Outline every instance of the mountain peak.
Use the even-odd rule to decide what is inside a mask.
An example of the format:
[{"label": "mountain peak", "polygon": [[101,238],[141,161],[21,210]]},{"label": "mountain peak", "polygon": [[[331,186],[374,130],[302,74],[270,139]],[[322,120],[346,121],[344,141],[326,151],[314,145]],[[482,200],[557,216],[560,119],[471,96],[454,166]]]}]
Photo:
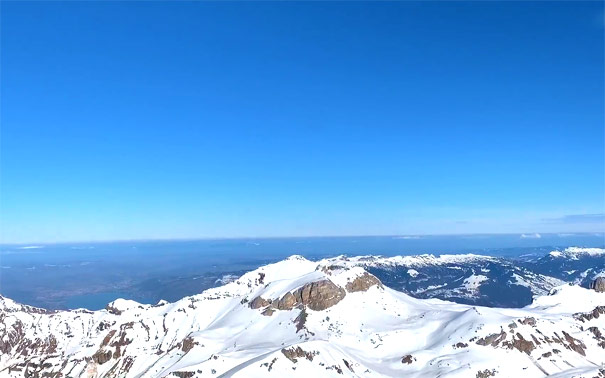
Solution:
[{"label": "mountain peak", "polygon": [[605,255],[605,248],[595,248],[573,247],[568,247],[561,251],[559,250],[550,251],[549,256],[553,258],[569,258],[576,259],[580,256],[593,256],[591,257]]},{"label": "mountain peak", "polygon": [[175,302],[153,306],[120,299],[109,304],[107,310],[91,312],[86,311],[34,312],[5,298],[0,309],[0,376],[55,375],[94,377],[166,377],[333,376],[404,376],[433,377],[438,375],[505,376],[541,377],[547,374],[569,374],[568,364],[590,376],[598,374],[598,364],[605,362],[602,333],[593,332],[605,326],[603,294],[576,286],[561,286],[550,295],[536,298],[533,305],[520,309],[505,309],[471,306],[433,299],[416,299],[385,286],[359,262],[380,262],[384,258],[352,257],[313,261],[291,257],[285,260],[258,268],[227,284]]}]

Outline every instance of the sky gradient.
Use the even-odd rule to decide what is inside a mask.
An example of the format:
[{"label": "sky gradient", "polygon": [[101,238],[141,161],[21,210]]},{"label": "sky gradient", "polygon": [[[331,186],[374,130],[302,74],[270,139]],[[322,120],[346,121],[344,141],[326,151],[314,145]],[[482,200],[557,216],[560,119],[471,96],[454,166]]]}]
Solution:
[{"label": "sky gradient", "polygon": [[597,232],[605,229],[604,114],[604,11],[602,2],[225,2],[68,2],[2,2],[1,28],[1,123],[0,241],[7,243],[170,238],[533,232]]}]

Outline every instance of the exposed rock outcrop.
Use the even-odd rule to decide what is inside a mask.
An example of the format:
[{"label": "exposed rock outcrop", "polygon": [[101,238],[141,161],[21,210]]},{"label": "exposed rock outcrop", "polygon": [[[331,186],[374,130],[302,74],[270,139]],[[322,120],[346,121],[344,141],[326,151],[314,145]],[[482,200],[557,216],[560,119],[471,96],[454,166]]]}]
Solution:
[{"label": "exposed rock outcrop", "polygon": [[189,336],[185,338],[182,343],[181,350],[186,353],[187,353],[197,344],[191,336]]},{"label": "exposed rock outcrop", "polygon": [[415,361],[416,361],[416,358],[409,354],[403,357],[401,362],[404,364],[410,364]]},{"label": "exposed rock outcrop", "polygon": [[273,308],[269,307],[266,307],[261,314],[265,316],[272,316],[275,311]]},{"label": "exposed rock outcrop", "polygon": [[249,307],[253,309],[257,309],[262,308],[267,306],[271,303],[270,301],[265,299],[260,296],[259,296],[255,298],[249,303]]},{"label": "exposed rock outcrop", "polygon": [[489,370],[490,369],[486,369],[482,371],[478,371],[476,375],[476,378],[485,378],[492,377],[496,375],[496,371],[495,369]]},{"label": "exposed rock outcrop", "polygon": [[[329,280],[325,279],[320,281],[313,282],[306,284],[293,292],[286,293],[281,299],[269,300],[263,298],[259,296],[255,298],[249,303],[249,307],[253,309],[264,308],[271,305],[271,309],[286,310],[291,310],[300,305],[306,306],[312,310],[319,311],[325,310],[341,301],[346,296],[346,291]],[[269,316],[274,312],[265,310],[263,314]]]},{"label": "exposed rock outcrop", "polygon": [[308,307],[312,310],[321,311],[333,306],[342,300],[346,294],[345,290],[335,284],[328,279],[306,284],[301,288],[295,291],[294,295],[297,301]]},{"label": "exposed rock outcrop", "polygon": [[[586,368],[594,376],[605,356],[605,308],[599,294],[585,288],[564,286],[552,297],[538,298],[535,306],[519,310],[484,308],[411,299],[391,291],[377,277],[342,259],[324,269],[322,263],[300,262],[282,269],[278,264],[247,273],[237,281],[163,306],[140,305],[132,301],[118,300],[109,304],[106,311],[86,312],[81,310],[46,313],[0,297],[0,360],[3,369],[0,375],[13,378],[29,377],[34,378],[157,376],[177,378],[191,378],[199,376],[225,376],[240,369],[243,376],[260,376],[271,371],[275,377],[341,375],[348,376],[369,376],[386,372],[364,363],[367,357],[389,364],[387,373],[393,376],[455,374],[478,378],[493,378],[502,376],[544,376],[550,374],[561,376]],[[415,336],[431,348],[411,350],[406,342]],[[503,365],[514,354],[528,363]],[[450,364],[452,354],[465,363],[462,374],[459,364]],[[540,369],[544,375],[529,365],[531,361]],[[596,375],[605,378],[605,370]]]},{"label": "exposed rock outcrop", "polygon": [[586,348],[585,344],[581,341],[575,338],[574,338],[566,332],[562,331],[563,334],[568,344],[566,346],[570,349],[582,355],[582,356],[586,356],[585,350]]},{"label": "exposed rock outcrop", "polygon": [[284,356],[294,363],[296,363],[298,358],[305,358],[310,361],[313,361],[314,356],[318,353],[316,352],[309,352],[305,351],[299,346],[298,345],[295,349],[294,347],[287,349],[285,348],[280,351],[284,354]]},{"label": "exposed rock outcrop", "polygon": [[111,303],[107,305],[105,309],[110,313],[116,315],[121,315],[122,313],[122,311],[112,305],[112,303]]},{"label": "exposed rock outcrop", "polygon": [[321,269],[321,271],[328,275],[332,275],[332,274],[333,271],[344,270],[348,269],[342,266],[338,265],[331,264],[333,265],[323,266]]},{"label": "exposed rock outcrop", "polygon": [[529,326],[535,327],[536,325],[536,319],[533,317],[526,317],[526,318],[518,320],[520,324],[527,325],[531,325]]},{"label": "exposed rock outcrop", "polygon": [[294,323],[296,326],[296,331],[297,333],[303,329],[305,328],[306,321],[307,315],[306,310],[303,308],[297,317],[294,321]]},{"label": "exposed rock outcrop", "polygon": [[98,364],[101,365],[109,361],[112,357],[112,352],[110,351],[98,350],[92,357],[93,361]]},{"label": "exposed rock outcrop", "polygon": [[280,310],[291,310],[296,305],[297,301],[295,296],[291,293],[287,293],[278,301],[276,307]]},{"label": "exposed rock outcrop", "polygon": [[381,282],[374,276],[366,272],[362,275],[357,277],[352,281],[346,284],[346,291],[351,292],[367,291],[371,287],[375,285],[382,286]]},{"label": "exposed rock outcrop", "polygon": [[176,372],[172,372],[172,376],[173,375],[180,378],[190,378],[195,376],[195,372],[185,371],[178,371]]},{"label": "exposed rock outcrop", "polygon": [[535,349],[535,345],[533,341],[525,340],[524,338],[520,333],[516,333],[516,334],[513,338],[512,343],[507,341],[502,344],[510,349],[516,349],[529,355]]},{"label": "exposed rock outcrop", "polygon": [[498,346],[500,342],[506,340],[507,334],[503,331],[499,332],[501,333],[495,333],[480,339],[476,341],[477,346],[478,345],[485,346],[490,345],[494,347]]},{"label": "exposed rock outcrop", "polygon": [[590,289],[594,290],[601,293],[605,292],[605,277],[598,277],[590,283]]},{"label": "exposed rock outcrop", "polygon": [[605,315],[605,306],[597,306],[593,311],[585,313],[577,313],[573,315],[575,319],[579,320],[583,322],[585,321],[589,321],[593,319],[596,319],[600,317],[600,315]]}]

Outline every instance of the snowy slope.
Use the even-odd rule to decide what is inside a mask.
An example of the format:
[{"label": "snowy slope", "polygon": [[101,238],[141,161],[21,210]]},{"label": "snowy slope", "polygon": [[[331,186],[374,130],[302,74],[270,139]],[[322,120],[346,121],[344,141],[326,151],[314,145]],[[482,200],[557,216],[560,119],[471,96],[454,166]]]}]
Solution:
[{"label": "snowy slope", "polygon": [[[503,309],[471,306],[434,299],[417,299],[386,287],[362,267],[343,258],[311,262],[297,255],[286,260],[259,268],[225,285],[179,301],[152,306],[124,300],[113,301],[106,310],[51,312],[21,305],[0,296],[0,377],[44,376],[49,377],[307,377],[311,376],[332,377],[351,376],[374,377],[519,377],[568,376],[584,377],[605,376],[605,294],[566,284],[553,290],[552,294],[537,298],[532,305],[519,309]],[[485,279],[478,274],[464,284],[474,291]]]},{"label": "snowy slope", "polygon": [[573,247],[569,247],[561,251],[552,251],[548,254],[552,257],[557,258],[568,257],[566,258],[578,259],[583,256],[588,256],[592,257],[601,256],[605,255],[605,249],[601,248],[591,248]]}]

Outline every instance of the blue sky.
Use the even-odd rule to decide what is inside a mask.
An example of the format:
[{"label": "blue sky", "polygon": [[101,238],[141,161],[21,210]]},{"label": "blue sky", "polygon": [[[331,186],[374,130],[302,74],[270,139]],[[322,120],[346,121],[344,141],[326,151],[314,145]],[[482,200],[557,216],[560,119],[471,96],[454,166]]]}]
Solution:
[{"label": "blue sky", "polygon": [[208,2],[2,2],[1,222],[3,242],[22,242],[209,237],[603,231],[604,225],[604,12],[602,2]]}]

